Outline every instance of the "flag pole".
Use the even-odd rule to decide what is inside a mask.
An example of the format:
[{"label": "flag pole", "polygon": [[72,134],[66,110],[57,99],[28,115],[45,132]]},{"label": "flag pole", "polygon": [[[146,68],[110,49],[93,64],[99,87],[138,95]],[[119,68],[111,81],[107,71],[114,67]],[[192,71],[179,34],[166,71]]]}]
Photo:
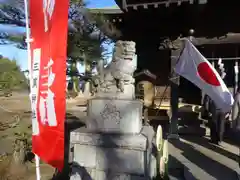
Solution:
[{"label": "flag pole", "polygon": [[[26,35],[27,51],[28,63],[29,79],[30,88],[30,92],[29,96],[31,100],[31,98],[32,76],[32,61],[31,57],[30,42],[32,42],[32,39],[30,39],[29,21],[28,4],[28,0],[24,0],[25,11],[25,15],[26,31]],[[36,173],[36,180],[40,180],[41,179],[40,172],[40,161],[39,156],[38,156],[35,154]]]}]

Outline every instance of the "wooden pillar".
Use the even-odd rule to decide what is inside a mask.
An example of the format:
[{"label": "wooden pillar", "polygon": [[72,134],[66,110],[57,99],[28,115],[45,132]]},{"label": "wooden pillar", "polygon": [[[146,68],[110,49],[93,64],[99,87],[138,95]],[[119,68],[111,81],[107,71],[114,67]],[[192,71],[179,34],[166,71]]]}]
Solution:
[{"label": "wooden pillar", "polygon": [[169,137],[167,138],[173,139],[177,139],[179,138],[178,131],[178,111],[179,95],[179,91],[180,77],[174,72],[174,68],[179,58],[180,54],[182,50],[182,41],[180,40],[176,40],[178,41],[174,42],[174,46],[171,49],[171,74],[170,85],[171,91],[170,96],[171,94],[170,104],[171,108],[170,117],[170,130]]}]

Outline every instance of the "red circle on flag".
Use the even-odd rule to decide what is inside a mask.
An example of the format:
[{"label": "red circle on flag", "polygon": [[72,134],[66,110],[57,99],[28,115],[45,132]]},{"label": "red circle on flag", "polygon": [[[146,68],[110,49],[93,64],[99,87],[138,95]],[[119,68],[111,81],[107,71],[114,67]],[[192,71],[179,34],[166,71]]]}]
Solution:
[{"label": "red circle on flag", "polygon": [[213,71],[211,67],[207,64],[209,63],[203,62],[199,64],[197,68],[198,69],[198,73],[202,80],[203,80],[207,83],[214,86],[220,86],[220,83],[216,75]]}]

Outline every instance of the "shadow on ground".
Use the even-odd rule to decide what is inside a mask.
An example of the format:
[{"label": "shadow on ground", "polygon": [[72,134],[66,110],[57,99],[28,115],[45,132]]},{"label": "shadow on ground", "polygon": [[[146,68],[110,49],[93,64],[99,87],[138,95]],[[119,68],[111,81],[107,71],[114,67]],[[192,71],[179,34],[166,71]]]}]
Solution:
[{"label": "shadow on ground", "polygon": [[[173,156],[180,162],[184,165],[188,172],[184,172],[188,174],[189,172],[193,173],[194,178],[199,180],[206,179],[213,179],[224,180],[229,179],[233,180],[236,179],[236,173],[233,167],[238,166],[227,158],[236,159],[237,157],[233,154],[229,152],[224,151],[224,150],[207,143],[203,138],[199,138],[193,137],[190,138],[186,137],[182,137],[188,141],[196,143],[197,145],[195,145],[181,141],[175,140],[170,142],[175,149],[172,153],[172,157]],[[216,152],[223,154],[221,155],[216,155]],[[203,146],[201,149],[199,145]],[[225,158],[222,156],[226,156]]]},{"label": "shadow on ground", "polygon": [[192,142],[196,144],[198,144],[206,148],[222,155],[237,162],[239,158],[239,156],[234,153],[233,153],[228,150],[223,149],[223,147],[221,147],[221,146],[210,143],[208,139],[203,137],[201,138],[197,138],[185,136],[186,137],[181,137],[184,139],[188,141]]},{"label": "shadow on ground", "polygon": [[182,180],[186,179],[184,177],[184,165],[173,156],[171,155],[169,155],[169,162],[171,165],[171,169],[170,167],[168,171],[170,179],[177,180]]}]

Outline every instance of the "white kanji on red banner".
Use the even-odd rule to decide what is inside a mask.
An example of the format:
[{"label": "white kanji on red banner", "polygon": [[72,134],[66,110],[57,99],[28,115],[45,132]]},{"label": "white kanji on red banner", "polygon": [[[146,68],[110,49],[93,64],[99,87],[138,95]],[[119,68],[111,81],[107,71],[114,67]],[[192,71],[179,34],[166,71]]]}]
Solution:
[{"label": "white kanji on red banner", "polygon": [[46,74],[42,74],[40,78],[44,81],[41,84],[43,90],[41,90],[40,95],[39,109],[40,113],[40,119],[42,123],[43,124],[45,125],[46,124],[50,126],[57,126],[56,111],[55,112],[54,98],[54,94],[51,89],[52,84],[53,84],[55,78],[55,74],[52,71],[53,60],[51,59],[50,59],[46,67],[45,65],[44,70]]},{"label": "white kanji on red banner", "polygon": [[38,88],[39,79],[40,69],[41,51],[41,49],[34,49],[33,52],[33,61],[32,74],[30,78],[32,82],[31,83],[31,93],[30,95],[32,107],[32,127],[33,135],[39,135],[40,131],[39,128],[39,124],[37,118],[37,106]]},{"label": "white kanji on red banner", "polygon": [[[57,122],[55,109],[54,100],[54,94],[50,89],[53,83],[55,78],[55,74],[52,71],[53,60],[51,58],[49,61],[47,65],[43,70],[47,73],[40,75],[42,80],[40,84],[41,89],[40,94],[38,94],[39,88],[40,65],[41,53],[41,49],[36,49],[34,50],[33,51],[33,60],[32,81],[31,93],[32,109],[32,113],[33,135],[39,135],[39,123],[37,119],[37,110],[39,110],[40,118],[40,122],[44,125],[53,126],[57,126]],[[40,96],[39,101],[39,103],[37,103],[38,95]]]},{"label": "white kanji on red banner", "polygon": [[44,26],[45,32],[47,32],[49,28],[48,25],[48,19],[50,19],[51,20],[53,12],[54,12],[55,2],[55,0],[43,0],[43,5],[44,21]]}]

